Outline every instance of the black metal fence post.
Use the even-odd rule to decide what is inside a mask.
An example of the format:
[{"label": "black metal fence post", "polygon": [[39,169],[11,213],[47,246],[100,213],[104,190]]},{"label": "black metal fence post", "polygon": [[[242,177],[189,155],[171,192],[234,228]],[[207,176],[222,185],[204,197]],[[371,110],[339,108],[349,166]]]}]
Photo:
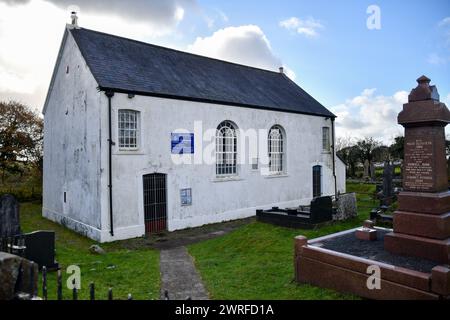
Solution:
[{"label": "black metal fence post", "polygon": [[33,261],[30,262],[29,273],[29,287],[30,299],[35,296],[37,295],[35,291],[34,278],[35,274],[34,273],[34,265],[35,265]]},{"label": "black metal fence post", "polygon": [[90,292],[90,300],[93,301],[95,300],[95,285],[92,281],[89,286]]},{"label": "black metal fence post", "polygon": [[109,288],[108,293],[108,300],[113,300],[113,292],[112,288]]},{"label": "black metal fence post", "polygon": [[62,269],[58,268],[57,275],[57,300],[61,300],[63,299],[62,288],[62,277],[61,270]]},{"label": "black metal fence post", "polygon": [[78,294],[76,284],[76,280],[74,279],[72,280],[73,288],[73,300],[78,300]]},{"label": "black metal fence post", "polygon": [[42,269],[42,290],[43,298],[44,300],[48,300],[47,283],[47,271],[46,266],[43,266]]}]

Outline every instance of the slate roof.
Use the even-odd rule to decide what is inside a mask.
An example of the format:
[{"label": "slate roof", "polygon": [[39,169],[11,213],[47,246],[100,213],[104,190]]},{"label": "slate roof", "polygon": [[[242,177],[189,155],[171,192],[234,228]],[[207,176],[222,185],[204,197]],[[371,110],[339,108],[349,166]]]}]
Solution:
[{"label": "slate roof", "polygon": [[117,92],[130,93],[163,97],[194,101],[198,101],[299,113],[330,117],[334,117],[333,114],[286,76],[280,73],[237,64],[175,50],[91,30],[81,28],[79,29],[69,29],[101,90],[113,90]]}]

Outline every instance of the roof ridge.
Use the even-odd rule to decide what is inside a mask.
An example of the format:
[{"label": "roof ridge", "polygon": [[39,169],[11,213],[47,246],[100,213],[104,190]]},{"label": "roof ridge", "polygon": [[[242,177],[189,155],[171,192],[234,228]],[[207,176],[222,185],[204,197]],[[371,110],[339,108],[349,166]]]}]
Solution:
[{"label": "roof ridge", "polygon": [[107,36],[124,40],[148,46],[154,47],[165,50],[172,51],[184,54],[206,59],[218,61],[224,63],[238,66],[257,70],[271,73],[277,75],[283,75],[279,72],[275,71],[261,68],[247,65],[229,61],[202,55],[180,50],[159,45],[139,40],[129,38],[122,36],[112,34],[95,30],[80,27],[76,29],[69,29],[71,32],[75,31],[79,31],[81,30],[95,33]]}]

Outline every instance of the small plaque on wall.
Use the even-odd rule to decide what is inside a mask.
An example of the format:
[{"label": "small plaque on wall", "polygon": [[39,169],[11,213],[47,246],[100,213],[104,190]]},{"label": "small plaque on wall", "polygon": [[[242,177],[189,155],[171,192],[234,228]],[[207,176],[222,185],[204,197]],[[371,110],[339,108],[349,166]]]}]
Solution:
[{"label": "small plaque on wall", "polygon": [[181,189],[180,192],[181,205],[184,206],[188,206],[192,205],[192,189],[190,188],[184,188],[186,189]]}]

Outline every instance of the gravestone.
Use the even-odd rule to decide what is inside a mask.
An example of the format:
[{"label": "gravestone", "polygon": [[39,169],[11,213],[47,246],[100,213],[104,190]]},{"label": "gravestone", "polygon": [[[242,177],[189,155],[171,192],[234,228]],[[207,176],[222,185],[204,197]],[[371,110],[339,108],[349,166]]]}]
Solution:
[{"label": "gravestone", "polygon": [[44,266],[49,270],[54,270],[58,268],[58,264],[55,260],[55,231],[36,231],[30,233],[24,234],[26,247],[25,252],[25,258],[38,264],[40,269]]},{"label": "gravestone", "polygon": [[38,280],[38,266],[30,261],[21,257],[0,251],[0,301],[5,300],[13,300],[19,292],[26,293],[33,295],[37,294]]},{"label": "gravestone", "polygon": [[357,207],[356,194],[354,193],[348,193],[344,194],[341,194],[336,201],[336,211],[333,215],[333,220],[336,221],[343,221],[347,219],[353,218],[357,216]]},{"label": "gravestone", "polygon": [[370,161],[366,160],[364,162],[364,169],[363,178],[368,178],[369,176],[369,171],[370,169],[369,162]]},{"label": "gravestone", "polygon": [[383,198],[381,202],[381,205],[390,205],[392,202],[392,198],[394,193],[393,190],[393,178],[394,170],[393,165],[391,165],[387,160],[384,165],[383,174]]},{"label": "gravestone", "polygon": [[405,127],[405,139],[403,183],[403,191],[398,194],[398,211],[394,213],[394,232],[385,236],[385,249],[395,254],[419,257],[445,264],[449,264],[450,242],[450,193],[448,189],[446,156],[445,149],[445,127],[450,121],[450,112],[444,103],[439,102],[439,95],[435,86],[430,86],[430,79],[422,75],[417,81],[419,86],[412,90],[409,96],[408,103],[404,104],[403,109],[398,116],[398,123]]},{"label": "gravestone", "polygon": [[19,204],[15,197],[11,195],[4,195],[0,197],[0,238],[4,237],[8,237],[17,235],[21,233],[20,229],[19,216]]},{"label": "gravestone", "polygon": [[369,169],[370,171],[369,173],[371,180],[375,180],[376,178],[376,174],[375,167],[373,163],[370,163]]}]

